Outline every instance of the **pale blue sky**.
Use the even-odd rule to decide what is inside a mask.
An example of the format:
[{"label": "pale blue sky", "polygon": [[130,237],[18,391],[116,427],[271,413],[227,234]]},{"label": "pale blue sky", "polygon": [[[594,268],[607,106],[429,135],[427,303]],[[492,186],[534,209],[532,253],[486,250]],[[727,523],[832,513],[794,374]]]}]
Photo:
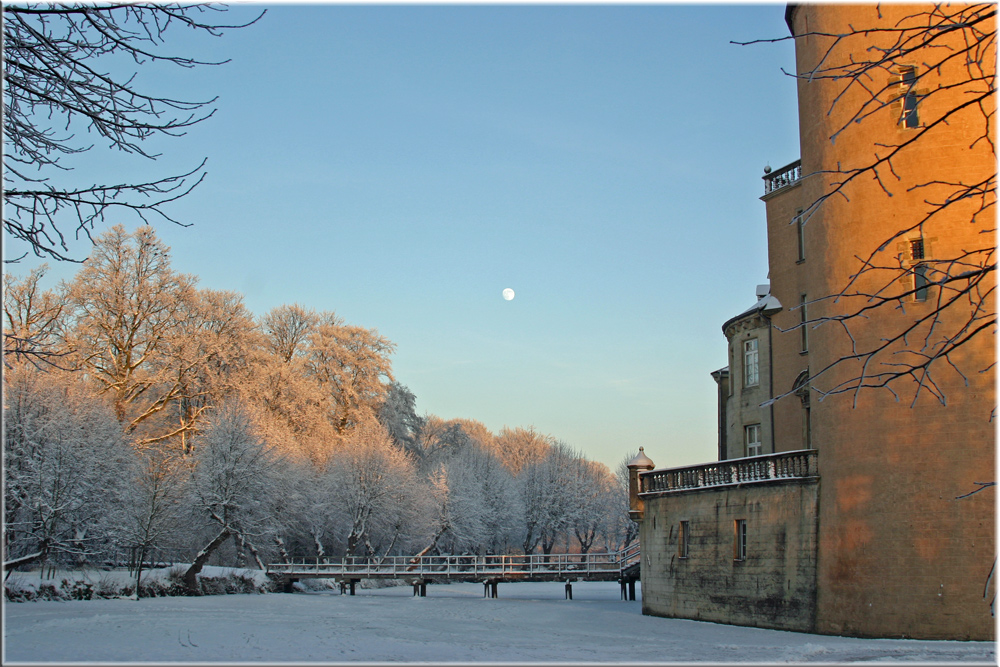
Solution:
[{"label": "pale blue sky", "polygon": [[[531,425],[612,466],[638,445],[661,467],[713,460],[716,452],[716,393],[710,372],[727,364],[722,322],[754,303],[755,284],[766,282],[767,264],[761,177],[765,163],[777,168],[799,157],[794,82],[780,71],[794,68],[792,43],[742,47],[729,41],[785,36],[784,5],[495,6],[278,5],[253,27],[214,40],[176,32],[168,50],[233,61],[218,68],[142,70],[139,81],[183,98],[219,95],[217,114],[182,138],[155,143],[165,156],[149,164],[95,154],[77,171],[83,181],[114,181],[123,169],[136,177],[160,176],[192,167],[208,156],[208,179],[169,211],[193,227],[157,226],[178,270],[198,275],[202,287],[240,291],[257,315],[285,302],[336,312],[352,324],[376,328],[399,346],[393,360],[396,377],[416,394],[419,412],[481,420],[491,429]],[[9,269],[22,273],[38,263],[33,257]],[[246,17],[255,7],[236,4],[231,13]],[[500,296],[506,286],[517,292],[509,303]]]}]

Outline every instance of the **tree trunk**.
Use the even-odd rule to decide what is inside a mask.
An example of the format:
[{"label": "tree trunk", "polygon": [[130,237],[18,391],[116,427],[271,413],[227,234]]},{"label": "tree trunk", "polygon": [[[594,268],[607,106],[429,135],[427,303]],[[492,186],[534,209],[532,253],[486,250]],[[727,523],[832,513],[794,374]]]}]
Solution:
[{"label": "tree trunk", "polygon": [[189,591],[196,594],[200,591],[197,576],[201,571],[204,565],[208,560],[212,553],[228,539],[233,532],[228,526],[223,528],[219,534],[204,548],[197,554],[193,562],[183,576],[184,584]]},{"label": "tree trunk", "polygon": [[440,538],[447,529],[447,524],[438,530],[433,537],[429,545],[422,550],[410,559],[410,567],[407,568],[407,572],[415,569],[421,558],[435,548]]},{"label": "tree trunk", "polygon": [[139,550],[136,572],[135,587],[134,593],[137,600],[141,597],[140,592],[140,585],[143,562],[146,554],[146,547],[142,546]]},{"label": "tree trunk", "polygon": [[287,550],[284,542],[281,537],[275,537],[274,539],[279,551],[279,556],[283,562],[288,563],[290,562],[290,556]]},{"label": "tree trunk", "polygon": [[43,559],[47,554],[47,547],[34,553],[10,560],[3,563],[3,568],[6,572],[5,579],[19,566],[34,562]]},{"label": "tree trunk", "polygon": [[245,543],[253,558],[257,566],[261,570],[266,570],[267,568],[263,562],[258,551],[255,547],[249,540],[245,540]]}]

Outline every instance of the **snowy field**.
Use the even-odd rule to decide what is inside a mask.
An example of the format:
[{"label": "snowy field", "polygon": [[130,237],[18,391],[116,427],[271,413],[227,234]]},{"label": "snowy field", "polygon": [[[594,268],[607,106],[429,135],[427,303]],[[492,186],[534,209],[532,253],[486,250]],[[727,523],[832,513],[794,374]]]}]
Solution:
[{"label": "snowy field", "polygon": [[621,602],[617,583],[576,582],[573,601],[565,600],[562,583],[501,583],[497,600],[484,598],[482,584],[429,585],[427,598],[413,597],[411,586],[359,590],[354,597],[334,592],[75,601],[38,601],[4,604],[5,619],[4,664],[50,662],[153,663],[178,662],[202,663],[219,662],[283,663],[294,662],[522,662],[733,663],[895,661],[933,663],[996,663],[994,643],[856,639],[784,632],[642,616],[639,602]]}]

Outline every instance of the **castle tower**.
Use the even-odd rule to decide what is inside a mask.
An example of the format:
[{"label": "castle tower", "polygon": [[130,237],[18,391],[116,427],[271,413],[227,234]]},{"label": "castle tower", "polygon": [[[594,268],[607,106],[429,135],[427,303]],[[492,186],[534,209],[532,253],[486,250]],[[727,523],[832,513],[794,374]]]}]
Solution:
[{"label": "castle tower", "polygon": [[[806,376],[813,388],[775,404],[775,437],[778,442],[800,443],[804,416],[808,419],[811,446],[817,450],[820,479],[816,630],[860,635],[992,639],[992,586],[987,586],[995,555],[994,489],[960,498],[995,480],[994,361],[995,278],[992,273],[995,219],[994,95],[995,54],[991,42],[968,49],[971,33],[995,34],[994,18],[979,19],[987,10],[961,6],[804,4],[789,7],[788,17],[796,42],[802,171],[786,187],[766,196],[772,293],[787,308],[775,317],[774,364],[775,394],[794,392]],[[882,347],[878,354],[838,363],[840,359]],[[850,316],[865,309],[864,316],[820,323],[816,319]],[[953,277],[976,269],[973,281]],[[949,30],[962,20],[974,29]],[[929,377],[923,365],[932,358]]]}]

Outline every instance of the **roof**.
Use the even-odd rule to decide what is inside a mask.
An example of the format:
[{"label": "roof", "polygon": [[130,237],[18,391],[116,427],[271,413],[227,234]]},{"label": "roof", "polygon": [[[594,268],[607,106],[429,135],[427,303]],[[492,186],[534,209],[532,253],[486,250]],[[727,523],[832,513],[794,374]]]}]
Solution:
[{"label": "roof", "polygon": [[776,297],[768,293],[762,297],[751,307],[726,321],[722,326],[723,333],[730,324],[750,315],[762,314],[766,316],[770,316],[774,313],[781,311],[783,307]]},{"label": "roof", "polygon": [[787,26],[791,35],[794,37],[795,35],[793,23],[793,15],[798,6],[798,3],[788,3],[785,10],[784,17]]}]

